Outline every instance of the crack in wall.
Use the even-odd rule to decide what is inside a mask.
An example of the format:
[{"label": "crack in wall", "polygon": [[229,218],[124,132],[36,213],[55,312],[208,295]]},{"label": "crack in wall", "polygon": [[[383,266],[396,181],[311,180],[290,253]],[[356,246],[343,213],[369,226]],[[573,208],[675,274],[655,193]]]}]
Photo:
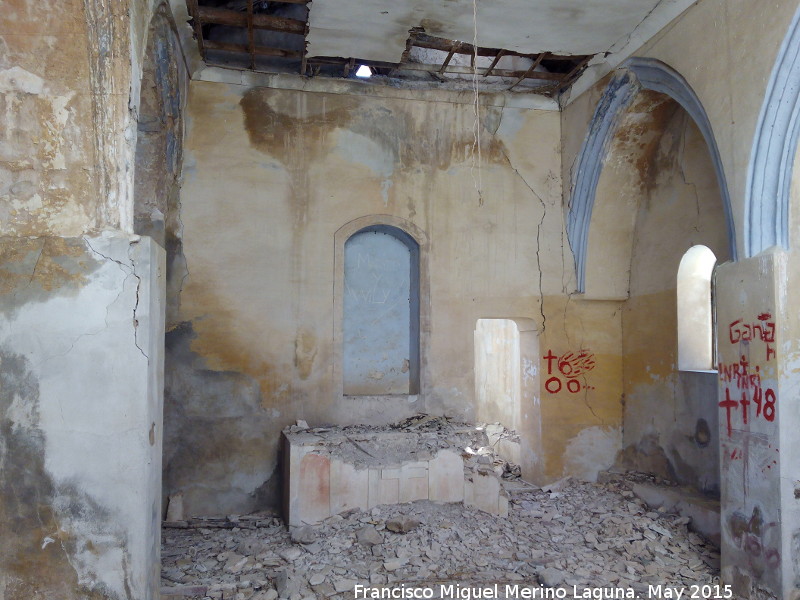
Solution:
[{"label": "crack in wall", "polygon": [[505,150],[501,149],[502,154],[506,160],[509,166],[538,201],[541,203],[543,212],[540,220],[537,226],[536,243],[536,250],[537,266],[539,273],[538,279],[540,300],[539,307],[542,320],[542,328],[540,334],[544,333],[546,329],[546,318],[544,308],[543,275],[543,271],[541,261],[541,231],[546,215],[546,204],[542,197],[538,194],[514,165]]},{"label": "crack in wall", "polygon": [[[606,55],[612,52],[614,48],[621,49],[626,47],[642,25],[658,8],[662,4],[663,0],[659,0],[656,4],[640,21],[635,27],[631,29],[629,33],[625,35],[610,46],[608,51],[606,51]],[[620,42],[625,39],[624,43]]]},{"label": "crack in wall", "polygon": [[[42,258],[47,241],[45,237],[42,241],[42,245],[40,249],[29,280],[27,286],[28,288],[32,284],[36,274],[36,271],[39,265]],[[16,300],[18,292],[14,292],[14,297]]]},{"label": "crack in wall", "polygon": [[[108,325],[107,319],[109,307],[115,303],[124,292],[125,282],[131,276],[135,277],[137,281],[135,295],[135,304],[133,310],[134,344],[143,356],[149,361],[148,356],[138,342],[138,322],[137,313],[139,302],[139,293],[142,280],[135,270],[135,262],[130,254],[132,245],[137,242],[128,243],[128,255],[131,265],[126,265],[122,262],[100,252],[94,248],[87,237],[82,238],[91,251],[104,258],[117,264],[126,276],[121,290],[113,302],[106,306],[106,315],[105,320],[107,329]],[[101,330],[92,334],[83,334],[77,338],[70,349],[71,350],[80,338],[89,335],[97,335]]]}]

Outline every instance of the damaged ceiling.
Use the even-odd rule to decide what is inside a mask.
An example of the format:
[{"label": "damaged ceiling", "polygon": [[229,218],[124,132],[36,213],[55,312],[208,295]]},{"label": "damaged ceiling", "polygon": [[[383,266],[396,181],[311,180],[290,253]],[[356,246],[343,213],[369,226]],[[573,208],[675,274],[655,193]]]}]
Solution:
[{"label": "damaged ceiling", "polygon": [[603,54],[634,33],[659,5],[672,0],[494,0],[387,0],[315,0],[311,3],[304,0],[186,0],[201,55],[206,64],[270,72],[292,72],[310,76],[352,77],[360,66],[369,67],[368,73],[384,78],[453,88],[473,86],[475,74],[485,88],[535,92],[555,96],[574,82],[595,55]]}]

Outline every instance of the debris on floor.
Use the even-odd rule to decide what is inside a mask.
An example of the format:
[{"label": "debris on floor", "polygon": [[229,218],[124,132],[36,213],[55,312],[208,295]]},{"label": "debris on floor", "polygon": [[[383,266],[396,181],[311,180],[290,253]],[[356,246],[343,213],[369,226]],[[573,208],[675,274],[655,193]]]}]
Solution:
[{"label": "debris on floor", "polygon": [[433,586],[450,581],[461,585],[514,584],[557,586],[624,587],[646,592],[648,584],[687,587],[696,583],[711,583],[719,571],[719,551],[698,535],[688,530],[689,518],[650,509],[631,492],[633,481],[617,475],[595,485],[567,479],[541,489],[518,480],[507,484],[511,500],[507,519],[460,504],[438,504],[426,500],[350,511],[329,517],[319,525],[287,530],[280,518],[263,514],[215,519],[194,519],[163,531],[162,578],[164,598],[201,598],[227,600],[248,600],[353,598],[356,584],[376,586],[399,585]]}]

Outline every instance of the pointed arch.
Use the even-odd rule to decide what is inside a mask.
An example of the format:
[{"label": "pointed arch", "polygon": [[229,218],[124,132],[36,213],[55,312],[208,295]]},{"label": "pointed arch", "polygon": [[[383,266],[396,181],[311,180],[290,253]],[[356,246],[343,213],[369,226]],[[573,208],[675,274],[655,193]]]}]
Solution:
[{"label": "pointed arch", "polygon": [[735,227],[728,188],[722,162],[709,119],[699,99],[684,78],[671,68],[657,60],[644,58],[632,58],[625,62],[606,88],[596,108],[586,137],[577,158],[567,219],[567,233],[575,259],[578,292],[585,292],[589,232],[597,187],[608,150],[622,118],[633,101],[642,90],[649,90],[665,94],[677,102],[695,121],[707,145],[720,188],[728,235],[730,255],[736,261],[736,244]]},{"label": "pointed arch", "polygon": [[745,198],[745,250],[748,258],[771,246],[778,245],[789,248],[788,226],[790,203],[790,190],[794,158],[800,137],[800,7],[794,17],[780,49],[772,71],[756,128],[748,171]]}]

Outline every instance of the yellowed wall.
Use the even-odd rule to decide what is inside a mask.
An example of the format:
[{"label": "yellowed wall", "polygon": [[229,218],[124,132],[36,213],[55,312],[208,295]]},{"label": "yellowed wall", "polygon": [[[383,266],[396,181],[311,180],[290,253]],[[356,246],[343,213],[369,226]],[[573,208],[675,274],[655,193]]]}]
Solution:
[{"label": "yellowed wall", "polygon": [[97,201],[93,174],[92,102],[88,82],[86,25],[82,1],[61,2],[54,10],[42,11],[40,6],[23,0],[4,2],[0,17],[0,112],[5,117],[0,132],[0,233],[25,235],[56,234],[75,235],[94,225]]},{"label": "yellowed wall", "polygon": [[[721,200],[712,164],[702,136],[685,111],[678,108],[662,129],[659,144],[649,160],[648,177],[642,179],[631,263],[630,297],[623,312],[624,379],[626,403],[624,440],[631,466],[652,470],[707,492],[716,492],[719,486],[716,390],[716,374],[678,372],[676,287],[678,268],[683,255],[692,245],[703,244],[712,250],[720,263],[728,260],[728,244]],[[662,448],[655,455],[649,451],[656,447]],[[669,462],[668,469],[664,469],[662,458]]]},{"label": "yellowed wall", "polygon": [[[489,106],[483,115],[481,165],[473,168],[474,108],[442,94],[410,101],[390,97],[384,92],[361,96],[268,89],[195,81],[190,88],[184,183],[181,195],[184,252],[189,273],[182,286],[179,317],[167,342],[177,349],[168,363],[167,413],[175,409],[175,447],[167,449],[167,488],[174,490],[196,487],[201,472],[188,467],[193,441],[178,448],[177,437],[206,435],[206,460],[219,465],[238,465],[260,475],[237,487],[237,493],[248,494],[273,473],[279,429],[301,417],[312,423],[385,421],[419,411],[474,418],[473,334],[477,318],[529,318],[544,324],[541,349],[561,354],[589,346],[600,364],[590,377],[596,390],[579,394],[557,393],[526,401],[541,401],[548,442],[541,469],[551,477],[562,475],[564,450],[587,425],[613,430],[605,440],[579,441],[573,453],[579,463],[594,442],[614,446],[620,422],[619,333],[612,327],[594,334],[591,321],[620,320],[615,308],[584,307],[563,297],[574,280],[561,209],[559,113],[532,109]],[[407,221],[426,235],[430,296],[423,299],[422,394],[417,402],[343,399],[335,371],[339,353],[336,343],[334,232],[356,218],[384,214]],[[260,424],[226,449],[226,435],[206,434],[221,403],[232,417]],[[227,485],[223,477],[212,480],[213,494],[194,489],[187,497],[188,510],[222,510],[219,499]],[[204,376],[211,372],[226,380],[226,397],[190,400],[190,394],[205,395]],[[482,205],[475,188],[482,182]]]}]

